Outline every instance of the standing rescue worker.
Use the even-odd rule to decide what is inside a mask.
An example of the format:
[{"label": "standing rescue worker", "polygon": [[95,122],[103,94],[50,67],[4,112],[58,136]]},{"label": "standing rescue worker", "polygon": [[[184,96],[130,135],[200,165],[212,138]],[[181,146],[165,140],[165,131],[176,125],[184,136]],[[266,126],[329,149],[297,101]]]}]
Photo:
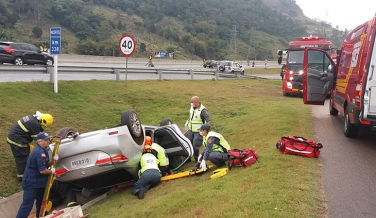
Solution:
[{"label": "standing rescue worker", "polygon": [[199,128],[205,123],[211,125],[211,119],[208,110],[200,103],[199,98],[200,97],[194,96],[193,96],[190,101],[191,105],[189,116],[189,118],[186,123],[189,129],[188,134],[188,138],[191,142],[193,146],[195,162],[197,163],[199,154],[199,150],[202,144],[203,140],[202,136],[199,133]]},{"label": "standing rescue worker", "polygon": [[134,195],[138,196],[138,199],[143,199],[146,192],[151,188],[155,186],[160,182],[161,178],[161,173],[158,167],[158,161],[156,153],[152,148],[150,145],[144,145],[143,150],[143,154],[141,157],[140,162],[141,168],[139,171],[139,180],[135,183],[134,187],[133,192]]},{"label": "standing rescue worker", "polygon": [[158,144],[152,141],[152,139],[150,136],[146,136],[145,141],[145,145],[151,145],[152,149],[156,151],[157,153],[157,158],[159,163],[158,166],[162,174],[168,172],[169,164],[169,159],[165,149]]},{"label": "standing rescue worker", "polygon": [[[47,133],[42,132],[37,135],[37,144],[27,160],[27,163],[22,181],[23,193],[23,201],[20,207],[16,218],[27,218],[31,211],[35,200],[36,202],[36,216],[39,217],[40,208],[43,198],[45,188],[47,184],[48,176],[55,172],[55,168],[51,167],[50,171],[48,168],[51,163],[49,159],[48,151],[45,149],[49,146],[51,138]],[[58,156],[56,154],[53,158],[54,160],[58,160]]]},{"label": "standing rescue worker", "polygon": [[225,165],[228,160],[230,155],[229,156],[228,150],[231,150],[229,143],[226,141],[222,135],[213,131],[209,131],[211,130],[211,126],[207,124],[203,124],[200,129],[200,133],[203,137],[203,144],[205,148],[201,154],[199,158],[199,161],[195,164],[195,170],[199,168],[206,172],[206,160],[210,161],[219,168]]},{"label": "standing rescue worker", "polygon": [[10,145],[13,155],[15,159],[17,171],[17,177],[20,182],[22,179],[27,161],[28,157],[30,153],[30,148],[29,143],[33,141],[36,137],[38,133],[43,132],[43,127],[49,127],[53,122],[53,117],[49,114],[43,114],[37,110],[36,115],[32,115],[26,116],[15,122],[9,131],[7,139],[7,143]]}]

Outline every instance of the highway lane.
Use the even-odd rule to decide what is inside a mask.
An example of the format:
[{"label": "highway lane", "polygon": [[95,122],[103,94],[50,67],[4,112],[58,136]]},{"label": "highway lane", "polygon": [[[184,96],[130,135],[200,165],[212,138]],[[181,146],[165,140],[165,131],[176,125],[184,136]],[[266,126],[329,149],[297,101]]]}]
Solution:
[{"label": "highway lane", "polygon": [[358,138],[354,139],[348,138],[344,136],[343,131],[344,119],[340,116],[330,116],[328,108],[329,101],[325,101],[325,106],[313,106],[312,111],[315,118],[315,128],[318,139],[324,146],[321,153],[322,169],[324,188],[328,206],[328,218],[372,218],[376,217],[376,187],[375,183],[376,179],[376,134],[368,129],[362,129]]}]

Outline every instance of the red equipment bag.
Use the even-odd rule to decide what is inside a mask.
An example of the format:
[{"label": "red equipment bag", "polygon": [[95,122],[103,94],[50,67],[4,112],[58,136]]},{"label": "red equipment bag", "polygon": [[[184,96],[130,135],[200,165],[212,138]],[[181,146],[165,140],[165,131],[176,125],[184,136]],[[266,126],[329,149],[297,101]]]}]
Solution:
[{"label": "red equipment bag", "polygon": [[316,143],[315,141],[306,139],[302,137],[292,136],[288,136],[286,137],[282,137],[278,142],[276,145],[277,149],[286,154],[292,154],[313,158],[318,158],[320,154],[320,151],[323,146],[321,143]]},{"label": "red equipment bag", "polygon": [[251,165],[256,162],[258,158],[258,155],[255,150],[249,149],[242,150],[236,149],[232,150],[227,151],[230,155],[228,163],[228,167],[231,171],[232,166],[247,167]]}]

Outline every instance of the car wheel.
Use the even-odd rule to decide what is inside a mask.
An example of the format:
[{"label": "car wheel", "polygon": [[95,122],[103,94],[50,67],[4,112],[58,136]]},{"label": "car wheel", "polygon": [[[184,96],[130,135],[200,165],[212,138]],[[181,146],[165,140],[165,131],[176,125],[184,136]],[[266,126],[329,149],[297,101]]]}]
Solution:
[{"label": "car wheel", "polygon": [[142,129],[140,120],[138,114],[133,110],[125,110],[121,115],[121,125],[126,125],[128,128],[132,136],[136,137],[140,137],[142,132]]},{"label": "car wheel", "polygon": [[69,138],[73,137],[77,132],[77,130],[75,128],[71,127],[65,127],[61,129],[57,132],[57,134],[55,135],[60,136],[62,137],[62,139]]},{"label": "car wheel", "polygon": [[164,126],[172,124],[172,121],[169,119],[164,119],[160,122],[160,126]]},{"label": "car wheel", "polygon": [[330,98],[329,107],[329,111],[331,115],[337,115],[338,114],[338,110],[333,107],[333,103],[332,98]]},{"label": "car wheel", "polygon": [[53,66],[53,60],[50,58],[49,57],[46,61],[45,65],[49,66]]},{"label": "car wheel", "polygon": [[220,71],[224,71],[225,70],[224,66],[220,66],[219,69]]},{"label": "car wheel", "polygon": [[206,68],[206,65],[204,65],[204,68]]},{"label": "car wheel", "polygon": [[16,57],[14,61],[14,64],[17,65],[23,65],[24,63],[22,58],[20,57]]},{"label": "car wheel", "polygon": [[244,71],[243,72],[242,70],[241,75],[244,75]]},{"label": "car wheel", "polygon": [[229,73],[234,74],[234,71],[233,70]]},{"label": "car wheel", "polygon": [[350,122],[349,113],[348,109],[346,108],[345,116],[344,127],[344,133],[346,137],[353,138],[357,136],[358,132],[358,126],[355,125]]}]

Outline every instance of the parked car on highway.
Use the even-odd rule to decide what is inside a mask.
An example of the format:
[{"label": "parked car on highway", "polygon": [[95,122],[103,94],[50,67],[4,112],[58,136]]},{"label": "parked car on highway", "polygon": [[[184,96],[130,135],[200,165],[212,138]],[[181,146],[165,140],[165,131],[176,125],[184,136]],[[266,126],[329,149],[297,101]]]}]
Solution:
[{"label": "parked car on highway", "polygon": [[231,61],[222,61],[218,67],[218,70],[225,73],[233,73],[231,74],[237,73],[241,73],[239,74],[244,75],[244,70],[243,66],[239,65],[239,63]]},{"label": "parked car on highway", "polygon": [[43,52],[38,48],[34,45],[25,43],[5,42],[0,42],[0,63],[11,63],[17,65],[21,65],[28,64],[32,65],[36,64],[40,64],[49,66],[53,66],[53,57],[48,54]]},{"label": "parked car on highway", "polygon": [[206,60],[204,64],[203,65],[204,68],[208,67],[209,68],[216,68],[218,64],[218,62],[214,60]]},{"label": "parked car on highway", "polygon": [[[170,170],[178,170],[193,154],[193,148],[191,142],[183,134],[179,128],[168,119],[162,120],[160,126],[141,125],[139,117],[134,110],[127,110],[122,113],[121,118],[121,124],[111,128],[81,134],[77,133],[77,130],[71,127],[62,128],[57,134],[63,138],[60,145],[58,153],[59,157],[55,173],[59,181],[68,182],[79,188],[83,188],[87,190],[92,190],[111,187],[123,183],[137,180],[138,176],[139,164],[145,139],[145,136],[150,136],[160,145],[165,149],[170,161]],[[53,151],[53,144],[50,144],[50,150]]]}]

